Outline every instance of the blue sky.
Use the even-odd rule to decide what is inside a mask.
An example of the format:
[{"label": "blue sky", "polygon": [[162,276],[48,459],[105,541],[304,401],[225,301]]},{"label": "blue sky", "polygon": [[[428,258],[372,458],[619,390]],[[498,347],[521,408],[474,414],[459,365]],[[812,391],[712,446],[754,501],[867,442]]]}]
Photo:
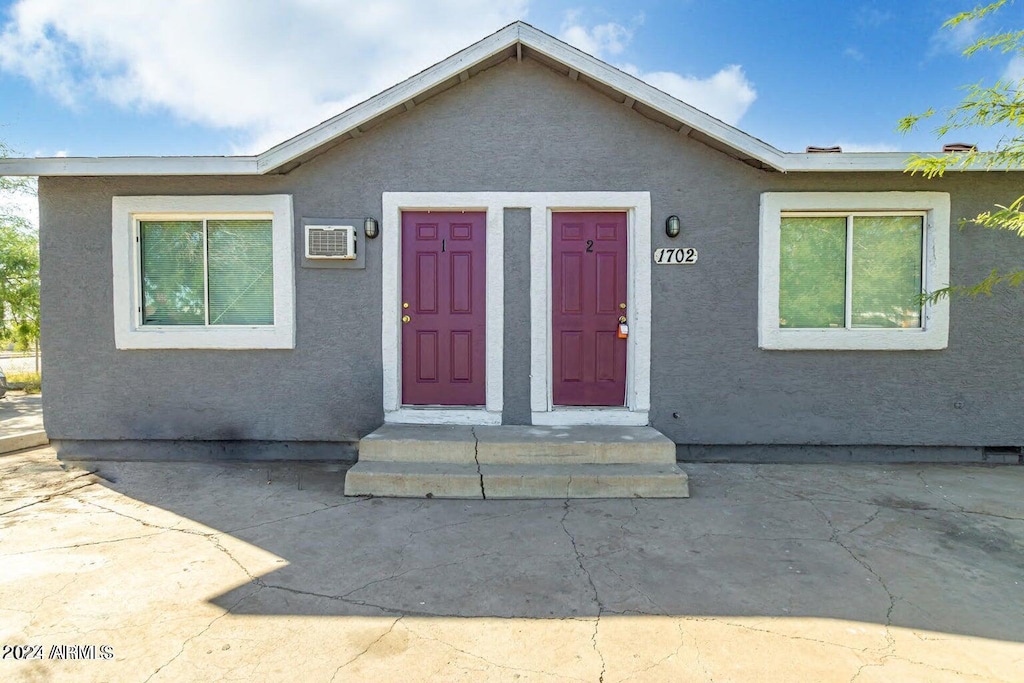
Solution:
[{"label": "blue sky", "polygon": [[[781,149],[801,152],[806,145],[842,144],[847,151],[929,150],[940,147],[929,126],[907,137],[894,132],[897,120],[907,113],[955,104],[964,84],[1024,75],[1024,65],[1003,54],[983,54],[968,60],[958,54],[972,34],[939,29],[945,18],[973,5],[973,0],[832,1],[654,0],[591,3],[527,0],[451,0],[388,0],[362,1],[286,0],[23,0],[0,2],[0,138],[22,156],[213,155],[258,152],[391,85],[519,18],[637,75]],[[1024,4],[1018,2],[984,28],[1016,28],[1024,24]],[[975,142],[990,148],[996,137],[990,130],[953,134],[945,141]]]}]

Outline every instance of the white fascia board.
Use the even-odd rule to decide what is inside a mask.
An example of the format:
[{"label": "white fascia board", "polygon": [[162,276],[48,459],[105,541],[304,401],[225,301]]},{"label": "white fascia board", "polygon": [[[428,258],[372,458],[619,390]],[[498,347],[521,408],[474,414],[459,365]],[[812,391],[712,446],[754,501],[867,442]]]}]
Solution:
[{"label": "white fascia board", "polygon": [[0,176],[120,176],[153,175],[182,176],[187,175],[257,175],[256,157],[250,156],[233,157],[66,157],[19,159],[0,159]]},{"label": "white fascia board", "polygon": [[[865,152],[863,153],[788,153],[784,155],[783,170],[787,172],[905,172],[908,161],[913,157],[939,157],[944,155],[934,152]],[[990,169],[981,164],[965,168],[951,167],[948,172],[958,172],[967,171],[971,172],[996,170],[1003,171],[1023,171],[1024,167]]]},{"label": "white fascia board", "polygon": [[883,172],[905,172],[907,162],[916,153],[906,152],[887,152],[843,153],[788,153],[784,155],[783,168],[786,172],[864,172],[868,171]]},{"label": "white fascia board", "polygon": [[287,163],[369,121],[394,107],[401,105],[513,45],[518,39],[518,24],[512,24],[506,27],[412,77],[320,124],[260,154],[256,162],[260,173],[269,173]]}]

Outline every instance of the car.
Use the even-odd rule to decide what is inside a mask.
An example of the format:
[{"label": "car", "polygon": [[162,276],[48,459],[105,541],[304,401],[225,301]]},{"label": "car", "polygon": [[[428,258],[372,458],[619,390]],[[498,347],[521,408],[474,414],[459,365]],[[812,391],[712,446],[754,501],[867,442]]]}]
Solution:
[{"label": "car", "polygon": [[8,387],[5,376],[1,368],[0,371],[0,398],[3,398],[5,395]]}]

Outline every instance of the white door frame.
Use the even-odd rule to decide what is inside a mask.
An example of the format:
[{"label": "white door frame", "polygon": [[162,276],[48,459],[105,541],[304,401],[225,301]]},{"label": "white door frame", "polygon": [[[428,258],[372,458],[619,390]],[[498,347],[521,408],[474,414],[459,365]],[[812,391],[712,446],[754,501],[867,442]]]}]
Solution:
[{"label": "white door frame", "polygon": [[[505,208],[529,208],[531,213],[531,382],[530,399],[533,425],[647,425],[650,402],[651,281],[651,224],[650,193],[644,192],[386,192],[382,193],[382,325],[383,405],[386,422],[479,425],[500,424],[503,404],[504,290],[504,212]],[[401,213],[406,210],[484,211],[486,215],[486,323],[486,402],[483,408],[456,408],[441,406],[406,406],[401,404]],[[595,211],[620,210],[628,213],[628,264],[627,301],[630,329],[627,348],[626,406],[590,408],[554,407],[552,401],[551,294],[551,212],[556,211]]]},{"label": "white door frame", "polygon": [[[536,425],[647,425],[649,421],[650,391],[651,293],[651,223],[650,194],[646,192],[626,192],[588,193],[550,193],[544,205],[531,207],[531,313],[532,350],[531,399],[532,422]],[[552,270],[551,263],[552,233],[552,213],[573,211],[625,211],[627,215],[627,311],[629,326],[627,345],[625,406],[620,407],[578,407],[554,406],[553,400]]]}]

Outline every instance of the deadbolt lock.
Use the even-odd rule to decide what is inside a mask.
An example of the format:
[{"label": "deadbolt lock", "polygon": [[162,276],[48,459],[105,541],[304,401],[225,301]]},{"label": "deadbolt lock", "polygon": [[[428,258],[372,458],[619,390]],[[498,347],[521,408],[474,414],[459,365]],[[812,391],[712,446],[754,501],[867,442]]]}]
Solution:
[{"label": "deadbolt lock", "polygon": [[620,303],[619,306],[619,308],[624,310],[626,307],[626,303]]},{"label": "deadbolt lock", "polygon": [[402,322],[407,324],[408,323],[411,321],[411,317],[408,315],[404,315],[402,318]]},{"label": "deadbolt lock", "polygon": [[402,306],[404,310],[405,309],[408,309],[410,305],[408,302],[403,302]]}]

